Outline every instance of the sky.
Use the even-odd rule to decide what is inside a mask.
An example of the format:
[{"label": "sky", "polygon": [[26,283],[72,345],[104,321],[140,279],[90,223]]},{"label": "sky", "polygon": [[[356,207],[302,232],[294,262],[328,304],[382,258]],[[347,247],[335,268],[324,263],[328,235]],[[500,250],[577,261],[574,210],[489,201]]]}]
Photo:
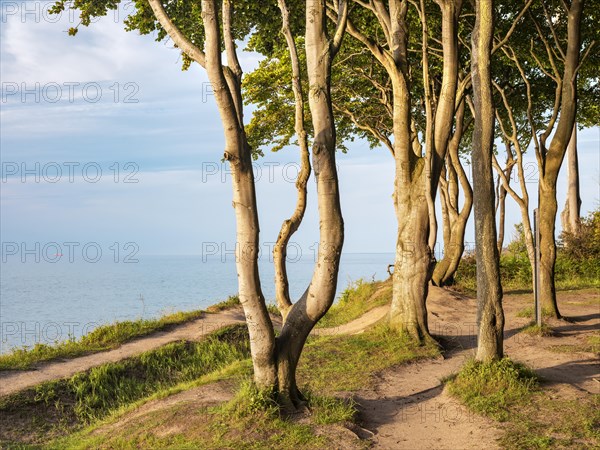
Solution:
[{"label": "sky", "polygon": [[[3,258],[17,246],[61,253],[75,242],[80,249],[93,242],[106,252],[116,242],[123,253],[133,249],[140,254],[173,255],[223,254],[232,250],[235,242],[235,224],[231,198],[231,177],[222,161],[224,137],[218,113],[205,72],[197,65],[182,73],[179,53],[171,43],[156,43],[153,38],[123,31],[124,10],[113,13],[70,38],[65,31],[79,21],[65,12],[58,18],[49,16],[45,10],[52,2],[18,2],[2,0],[0,67],[2,94],[0,106],[0,157],[2,168],[0,184],[0,224]],[[357,253],[394,252],[397,225],[392,202],[394,163],[387,149],[369,149],[366,143],[355,140],[347,154],[337,153],[345,229],[344,252]],[[257,192],[263,248],[269,253],[283,220],[292,213],[295,202],[295,179],[298,169],[298,149],[291,147],[276,153],[265,151],[265,157],[256,162]],[[583,214],[597,207],[600,199],[600,128],[583,130],[578,134]],[[309,204],[304,223],[292,240],[299,251],[312,254],[319,235],[314,178],[309,187]],[[537,203],[537,171],[532,154],[525,160],[532,206]],[[519,209],[510,198],[507,203],[507,237],[511,237],[514,224],[520,222]],[[247,73],[257,66],[258,55],[240,51],[242,66]],[[563,169],[559,181],[558,207],[564,206],[566,175]],[[473,243],[473,224],[469,225],[465,241]]]}]

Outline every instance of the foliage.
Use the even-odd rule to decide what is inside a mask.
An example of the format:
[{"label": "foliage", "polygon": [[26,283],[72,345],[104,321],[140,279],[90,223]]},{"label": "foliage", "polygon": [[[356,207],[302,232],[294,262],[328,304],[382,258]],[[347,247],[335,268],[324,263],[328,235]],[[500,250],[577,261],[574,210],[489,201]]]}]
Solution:
[{"label": "foliage", "polygon": [[[557,249],[557,256],[555,270],[555,281],[558,288],[568,289],[586,287],[600,287],[600,209],[590,213],[587,217],[582,219],[581,234],[561,233],[561,240]],[[507,249],[500,257],[500,264],[502,284],[505,289],[531,289],[532,283],[532,276],[531,265],[527,254],[522,224],[516,224],[515,229],[515,234]],[[458,286],[470,290],[476,291],[476,263],[473,255],[467,255],[462,258],[455,278]]]},{"label": "foliage", "polygon": [[559,250],[568,258],[572,260],[588,260],[597,262],[600,261],[600,207],[594,211],[590,212],[586,217],[581,218],[579,230],[576,233],[563,231],[559,238]]}]

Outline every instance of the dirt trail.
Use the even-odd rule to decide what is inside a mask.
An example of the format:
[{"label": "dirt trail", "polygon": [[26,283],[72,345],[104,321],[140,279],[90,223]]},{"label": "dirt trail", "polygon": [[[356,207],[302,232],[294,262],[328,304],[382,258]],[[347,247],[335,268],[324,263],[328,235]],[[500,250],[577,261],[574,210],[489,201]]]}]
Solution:
[{"label": "dirt trail", "polygon": [[[373,432],[374,448],[407,450],[426,449],[461,449],[498,448],[497,439],[501,433],[496,423],[472,413],[444,392],[441,379],[458,371],[467,358],[473,356],[476,343],[476,301],[439,288],[431,288],[428,300],[430,331],[444,342],[444,346],[449,349],[444,359],[432,360],[397,367],[383,373],[371,387],[358,393],[356,400],[360,406],[362,426]],[[519,332],[531,319],[516,317],[518,311],[532,304],[525,296],[505,296],[505,353],[513,359],[530,365],[541,375],[554,395],[571,398],[576,398],[600,391],[599,363],[597,357],[590,353],[559,353],[550,349],[554,346],[580,344],[592,333],[597,333],[600,322],[600,312],[597,305],[584,304],[568,303],[569,294],[559,293],[559,302],[563,312],[572,322],[555,321],[549,324],[561,335],[553,337],[531,337]],[[600,294],[596,292],[590,296],[597,299]]]},{"label": "dirt trail", "polygon": [[467,358],[471,357],[475,327],[475,300],[460,297],[442,289],[430,287],[428,302],[430,331],[437,337],[442,337],[445,346],[452,348],[444,357],[396,367],[382,373],[370,388],[359,392],[356,400],[360,406],[360,418],[363,427],[373,432],[374,448],[389,449],[467,449],[496,448],[495,442],[500,433],[492,421],[471,413],[456,400],[447,396],[443,389],[442,379],[458,371]]},{"label": "dirt trail", "polygon": [[175,327],[168,331],[157,332],[131,341],[115,349],[75,358],[55,361],[41,364],[34,369],[23,371],[6,371],[0,372],[0,397],[14,393],[47,381],[69,377],[77,373],[106,363],[118,361],[165,345],[178,340],[198,340],[210,333],[229,325],[246,322],[243,313],[240,308],[231,310],[214,313],[207,313],[198,319]]},{"label": "dirt trail", "polygon": [[[165,345],[171,342],[182,340],[196,341],[213,332],[223,327],[238,323],[244,323],[245,319],[241,307],[230,310],[205,314],[200,318],[185,324],[179,325],[167,331],[156,332],[144,337],[138,338],[115,349],[70,359],[65,359],[39,364],[33,369],[22,371],[6,371],[0,372],[0,397],[12,394],[47,381],[70,377],[76,373],[110,362],[115,362]],[[358,333],[377,322],[386,314],[388,307],[384,306],[373,309],[357,319],[341,326],[313,330],[314,335],[353,334]],[[277,317],[272,317],[275,327],[281,327],[281,320]]]}]

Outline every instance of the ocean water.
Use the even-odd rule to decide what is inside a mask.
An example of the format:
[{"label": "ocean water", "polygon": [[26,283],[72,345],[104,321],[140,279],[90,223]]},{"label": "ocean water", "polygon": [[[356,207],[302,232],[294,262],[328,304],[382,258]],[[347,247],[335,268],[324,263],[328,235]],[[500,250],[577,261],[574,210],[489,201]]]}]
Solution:
[{"label": "ocean water", "polygon": [[[202,309],[237,293],[237,278],[234,258],[191,256],[137,256],[138,262],[132,263],[105,261],[94,263],[82,261],[69,262],[65,257],[56,262],[8,260],[0,265],[0,317],[1,333],[0,352],[5,352],[15,347],[31,346],[37,343],[50,344],[73,336],[78,337],[100,325],[117,321],[154,318],[169,312]],[[342,254],[337,296],[353,281],[360,279],[383,279],[387,277],[387,266],[393,262],[393,254]],[[314,257],[305,257],[288,263],[291,297],[295,299],[302,295],[311,279],[314,266]],[[274,271],[272,261],[259,261],[263,292],[268,302],[274,303]]]}]

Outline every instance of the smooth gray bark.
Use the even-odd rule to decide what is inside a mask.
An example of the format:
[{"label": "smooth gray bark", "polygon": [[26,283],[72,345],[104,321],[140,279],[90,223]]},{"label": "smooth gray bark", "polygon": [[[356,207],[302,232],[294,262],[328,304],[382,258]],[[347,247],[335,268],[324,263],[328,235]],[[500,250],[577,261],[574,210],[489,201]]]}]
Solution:
[{"label": "smooth gray bark", "polygon": [[472,156],[477,275],[477,313],[478,339],[476,360],[487,361],[503,357],[503,340],[504,318],[502,306],[502,289],[500,283],[499,258],[496,232],[494,206],[494,183],[492,169],[492,161],[495,117],[492,92],[490,64],[494,27],[493,23],[494,5],[493,0],[475,0],[475,25],[472,35],[472,76],[474,112],[474,126]]}]

